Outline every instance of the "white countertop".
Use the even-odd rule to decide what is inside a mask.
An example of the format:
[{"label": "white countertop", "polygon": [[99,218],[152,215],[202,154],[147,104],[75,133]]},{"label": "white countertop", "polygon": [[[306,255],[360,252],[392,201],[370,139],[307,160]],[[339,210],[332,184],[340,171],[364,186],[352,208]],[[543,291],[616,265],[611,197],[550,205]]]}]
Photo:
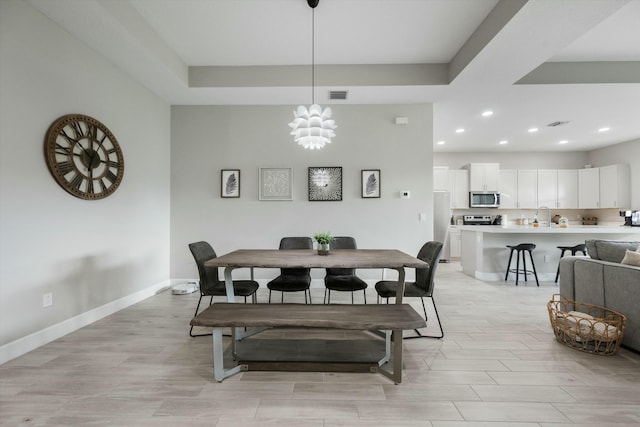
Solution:
[{"label": "white countertop", "polygon": [[640,227],[618,226],[602,226],[594,225],[590,226],[578,225],[562,228],[557,226],[547,227],[534,227],[530,225],[526,226],[512,225],[506,226],[478,225],[480,226],[470,225],[464,225],[455,227],[463,231],[471,231],[487,233],[517,233],[546,234],[550,233],[555,234],[561,233],[564,234],[640,234]]}]

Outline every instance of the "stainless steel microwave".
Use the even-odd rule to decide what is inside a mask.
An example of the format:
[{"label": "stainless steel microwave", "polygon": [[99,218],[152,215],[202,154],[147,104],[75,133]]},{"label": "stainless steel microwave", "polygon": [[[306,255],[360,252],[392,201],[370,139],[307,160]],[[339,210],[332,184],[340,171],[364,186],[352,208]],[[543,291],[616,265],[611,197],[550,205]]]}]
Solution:
[{"label": "stainless steel microwave", "polygon": [[498,208],[500,205],[500,192],[480,191],[471,191],[469,194],[469,206],[472,208]]}]

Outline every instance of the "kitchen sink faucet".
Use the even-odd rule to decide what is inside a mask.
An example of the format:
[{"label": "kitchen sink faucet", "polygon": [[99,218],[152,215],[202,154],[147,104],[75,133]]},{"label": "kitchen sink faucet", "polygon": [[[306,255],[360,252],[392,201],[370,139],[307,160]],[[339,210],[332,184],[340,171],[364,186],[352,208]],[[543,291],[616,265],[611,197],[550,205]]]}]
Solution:
[{"label": "kitchen sink faucet", "polygon": [[546,206],[540,206],[539,208],[538,206],[536,213],[536,218],[539,214],[540,209],[546,209],[547,211],[547,227],[551,227],[551,221],[550,208]]}]

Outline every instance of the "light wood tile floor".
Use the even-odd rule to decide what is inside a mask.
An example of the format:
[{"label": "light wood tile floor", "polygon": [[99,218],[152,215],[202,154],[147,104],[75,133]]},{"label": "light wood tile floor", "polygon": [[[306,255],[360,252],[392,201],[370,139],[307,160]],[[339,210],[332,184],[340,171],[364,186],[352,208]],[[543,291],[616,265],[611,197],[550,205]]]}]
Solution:
[{"label": "light wood tile floor", "polygon": [[[624,350],[610,358],[573,351],[554,341],[545,305],[557,288],[553,283],[534,284],[484,283],[463,275],[457,263],[439,265],[435,295],[446,336],[443,340],[425,339],[405,341],[405,366],[403,383],[396,386],[380,374],[296,372],[245,372],[218,383],[213,380],[211,337],[189,338],[188,326],[198,295],[177,296],[164,292],[0,366],[0,425],[95,426],[191,426],[366,427],[381,426],[485,427],[640,426],[640,355]],[[266,332],[275,338],[310,335],[305,331]],[[332,301],[351,301],[347,294],[334,293]],[[346,337],[353,332],[329,331],[328,336]],[[313,289],[314,301],[321,302],[323,289]],[[436,332],[435,317],[431,312],[428,331]],[[266,302],[267,292],[262,289],[258,300]],[[368,301],[375,301],[375,291],[369,290]],[[287,295],[286,302],[295,302],[295,296]],[[411,302],[421,312],[419,299]]]}]

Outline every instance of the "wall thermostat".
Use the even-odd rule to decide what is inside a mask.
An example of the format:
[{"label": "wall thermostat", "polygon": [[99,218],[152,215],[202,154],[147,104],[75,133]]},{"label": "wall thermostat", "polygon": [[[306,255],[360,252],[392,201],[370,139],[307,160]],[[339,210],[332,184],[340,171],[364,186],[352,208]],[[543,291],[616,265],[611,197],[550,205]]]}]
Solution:
[{"label": "wall thermostat", "polygon": [[405,199],[409,199],[410,197],[410,191],[401,191],[401,198]]}]

